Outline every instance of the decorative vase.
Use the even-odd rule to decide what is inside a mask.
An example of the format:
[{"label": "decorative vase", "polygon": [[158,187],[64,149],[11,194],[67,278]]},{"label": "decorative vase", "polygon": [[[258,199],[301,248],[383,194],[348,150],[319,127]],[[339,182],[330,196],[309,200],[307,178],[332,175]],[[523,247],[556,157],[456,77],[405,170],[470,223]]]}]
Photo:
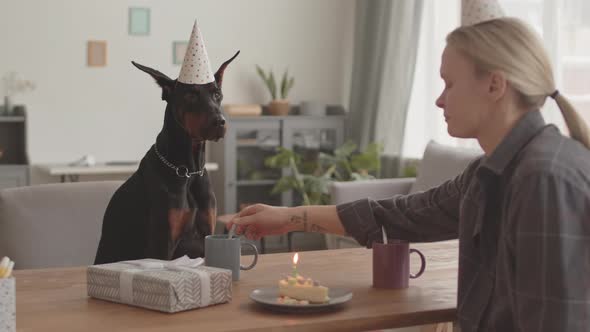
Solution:
[{"label": "decorative vase", "polygon": [[4,99],[4,114],[7,115],[11,115],[12,113],[12,105],[11,101],[10,96],[5,96]]},{"label": "decorative vase", "polygon": [[269,104],[269,113],[272,115],[280,116],[284,116],[288,115],[290,108],[289,101],[285,99],[274,99],[276,100],[272,100]]},{"label": "decorative vase", "polygon": [[308,101],[302,101],[300,105],[300,114],[302,115],[317,116],[322,116],[326,115],[326,105],[322,103],[318,102]]}]

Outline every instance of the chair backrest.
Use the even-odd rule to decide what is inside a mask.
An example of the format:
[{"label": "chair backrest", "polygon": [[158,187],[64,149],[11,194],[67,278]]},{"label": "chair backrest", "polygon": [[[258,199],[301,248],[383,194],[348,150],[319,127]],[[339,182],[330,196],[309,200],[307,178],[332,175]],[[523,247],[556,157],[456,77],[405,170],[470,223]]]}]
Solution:
[{"label": "chair backrest", "polygon": [[404,195],[408,193],[415,180],[414,178],[388,178],[384,179],[378,179],[349,182],[333,182],[330,189],[331,199],[331,204],[340,204],[366,198],[368,197],[372,199],[385,199],[400,194]]},{"label": "chair backrest", "polygon": [[451,147],[430,141],[427,145],[421,162],[418,168],[416,180],[412,186],[409,193],[415,193],[420,191],[424,191],[437,186],[448,180],[453,178],[460,174],[471,162],[483,154],[482,150]]},{"label": "chair backrest", "polygon": [[15,268],[20,269],[90,265],[93,263],[101,233],[102,221],[106,207],[116,189],[124,182],[120,181],[102,181],[100,182],[86,182],[40,185],[0,190],[0,256],[8,256],[15,261]]}]

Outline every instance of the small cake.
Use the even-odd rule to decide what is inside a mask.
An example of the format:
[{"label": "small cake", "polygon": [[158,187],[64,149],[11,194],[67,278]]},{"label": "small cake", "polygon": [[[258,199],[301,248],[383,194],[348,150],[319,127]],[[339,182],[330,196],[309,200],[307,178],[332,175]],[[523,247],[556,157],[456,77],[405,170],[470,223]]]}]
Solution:
[{"label": "small cake", "polygon": [[280,280],[278,284],[280,297],[278,300],[279,303],[290,304],[298,304],[303,305],[311,303],[325,303],[329,301],[328,288],[320,285],[317,281],[314,281],[310,278],[305,278],[298,274],[297,273],[296,277],[288,276]]}]

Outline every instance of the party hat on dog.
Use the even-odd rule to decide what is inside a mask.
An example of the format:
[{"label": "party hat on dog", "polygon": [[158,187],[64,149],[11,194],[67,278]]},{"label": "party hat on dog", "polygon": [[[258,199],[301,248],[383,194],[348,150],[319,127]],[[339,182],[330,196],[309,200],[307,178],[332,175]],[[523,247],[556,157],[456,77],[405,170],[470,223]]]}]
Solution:
[{"label": "party hat on dog", "polygon": [[214,75],[211,69],[209,59],[201,32],[196,21],[195,21],[181,69],[178,79],[178,82],[189,84],[207,84],[215,81]]}]

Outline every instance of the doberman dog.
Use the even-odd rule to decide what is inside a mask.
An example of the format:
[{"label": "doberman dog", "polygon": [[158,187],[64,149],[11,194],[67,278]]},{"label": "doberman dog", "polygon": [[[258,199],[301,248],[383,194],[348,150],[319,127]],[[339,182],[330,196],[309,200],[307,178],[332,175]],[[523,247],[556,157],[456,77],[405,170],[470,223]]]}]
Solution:
[{"label": "doberman dog", "polygon": [[223,63],[214,75],[214,82],[203,84],[186,84],[171,79],[157,70],[132,62],[134,66],[152,76],[162,90],[162,99],[167,102],[163,127],[152,146],[141,161],[137,171],[114,193],[108,205],[103,219],[102,232],[94,264],[146,258],[169,260],[186,255],[192,258],[204,257],[204,237],[213,233],[216,220],[216,202],[204,164],[206,140],[218,140],[224,137],[226,130],[226,122],[221,109],[222,94],[221,90],[224,70],[238,56],[239,50],[232,58]]}]

